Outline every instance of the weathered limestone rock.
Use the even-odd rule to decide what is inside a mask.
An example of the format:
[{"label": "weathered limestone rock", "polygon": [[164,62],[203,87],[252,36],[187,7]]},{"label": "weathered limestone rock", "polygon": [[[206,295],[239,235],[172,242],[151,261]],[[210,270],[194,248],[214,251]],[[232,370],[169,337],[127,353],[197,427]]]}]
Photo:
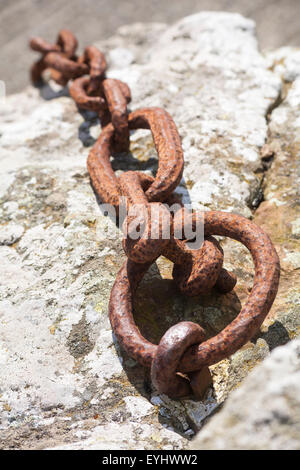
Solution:
[{"label": "weathered limestone rock", "polygon": [[[270,65],[283,81],[281,102],[269,118],[269,130],[267,142],[262,151],[263,159],[267,168],[272,167],[266,172],[263,185],[264,199],[255,214],[255,221],[270,233],[280,256],[282,272],[279,291],[276,301],[261,330],[262,336],[268,343],[271,349],[293,337],[299,336],[300,286],[299,258],[300,254],[299,232],[300,212],[300,122],[299,118],[300,96],[300,68],[299,51],[288,48],[284,48],[269,55]],[[279,348],[251,374],[238,391],[234,392],[222,410],[198,435],[192,443],[192,447],[198,449],[300,449],[299,387],[300,383],[300,343],[298,338],[285,347]]]},{"label": "weathered limestone rock", "polygon": [[233,392],[221,411],[208,423],[192,442],[191,449],[227,449],[239,450],[243,449],[260,450],[300,450],[300,341],[298,337],[287,345],[278,348],[260,365],[247,377],[241,387]]},{"label": "weathered limestone rock", "polygon": [[[232,357],[211,367],[214,383],[202,403],[191,400],[173,401],[152,389],[148,373],[121,350],[112,335],[107,315],[108,300],[115,277],[125,258],[121,246],[121,234],[113,222],[102,213],[90,185],[85,162],[90,148],[100,132],[99,123],[93,113],[79,113],[66,91],[49,84],[38,90],[30,87],[20,94],[9,96],[0,112],[0,192],[1,204],[0,257],[0,369],[1,447],[26,448],[184,448],[203,422],[268,352],[297,334],[296,295],[287,297],[284,288],[260,334]],[[268,170],[260,152],[266,141],[271,144],[267,116],[278,103],[283,86],[280,75],[258,51],[253,22],[238,15],[218,13],[202,13],[184,19],[171,27],[158,24],[123,27],[114,37],[98,45],[107,53],[110,64],[109,76],[122,79],[131,87],[133,99],[129,107],[162,106],[171,113],[179,129],[185,154],[184,177],[177,191],[184,203],[192,203],[194,207],[235,211],[252,218],[263,196],[272,177],[273,166]],[[236,242],[224,240],[227,267],[237,273],[240,282],[233,293],[223,296],[215,292],[189,299],[177,292],[171,280],[171,263],[162,258],[149,270],[136,295],[135,308],[136,323],[150,341],[157,342],[168,327],[182,320],[198,321],[205,329],[208,337],[216,334],[237,315],[251,288],[253,269],[250,254]],[[131,135],[131,154],[114,156],[112,163],[116,173],[132,169],[153,173],[157,167],[157,157],[149,132],[139,130]],[[288,261],[296,249],[296,242],[277,237],[274,231],[274,240]],[[293,267],[284,273],[284,282],[291,287],[296,271]],[[266,222],[272,238],[278,215],[276,211]],[[297,217],[292,216],[291,231],[298,233]]]},{"label": "weathered limestone rock", "polygon": [[[280,74],[283,80],[282,97],[282,102],[272,113],[270,117],[267,145],[268,154],[265,160],[267,165],[271,163],[271,169],[266,173],[263,187],[264,191],[264,200],[255,214],[255,221],[271,234],[281,261],[281,278],[280,287],[277,299],[264,325],[265,334],[271,329],[278,333],[274,334],[272,347],[277,345],[276,335],[284,340],[299,335],[300,329],[299,315],[300,311],[300,236],[299,226],[300,218],[300,124],[299,116],[300,102],[300,59],[299,50],[285,49],[279,50],[273,61],[275,72]],[[282,61],[280,67],[276,65],[278,60]]]}]

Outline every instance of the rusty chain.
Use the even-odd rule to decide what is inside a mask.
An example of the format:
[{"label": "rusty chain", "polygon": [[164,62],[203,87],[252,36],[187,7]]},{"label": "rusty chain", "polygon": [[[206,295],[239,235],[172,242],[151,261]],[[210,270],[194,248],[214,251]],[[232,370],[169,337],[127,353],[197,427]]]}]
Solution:
[{"label": "rusty chain", "polygon": [[[127,106],[131,99],[130,89],[124,82],[106,77],[107,64],[104,55],[94,46],[86,47],[82,56],[76,56],[77,40],[70,30],[61,30],[54,45],[36,36],[30,42],[30,47],[41,54],[41,58],[31,67],[31,79],[36,84],[42,80],[42,73],[48,68],[53,80],[63,86],[69,83],[69,93],[79,107],[98,113],[102,128],[102,132],[89,153],[87,164],[92,186],[102,202],[112,204],[118,211],[122,195],[128,199],[127,207],[137,203],[142,209],[138,215],[144,230],[139,239],[133,239],[128,232],[122,244],[128,258],[119,272],[111,292],[109,307],[109,317],[114,332],[119,342],[129,355],[143,365],[151,369],[152,382],[159,392],[177,398],[192,394],[199,399],[211,381],[208,367],[232,354],[249,341],[258,330],[271,307],[277,293],[280,269],[278,256],[268,235],[254,223],[239,215],[216,211],[187,213],[182,206],[172,218],[165,204],[175,201],[173,191],[181,180],[184,162],[180,138],[174,121],[166,111],[160,108],[144,108],[128,113]],[[223,250],[213,235],[226,236],[239,241],[247,247],[253,258],[255,266],[255,279],[249,298],[237,317],[222,331],[213,338],[206,339],[204,330],[197,324],[185,321],[171,327],[156,346],[143,337],[135,323],[132,312],[133,295],[148,268],[162,254],[174,263],[173,277],[180,290],[189,296],[206,293],[215,286],[222,294],[231,291],[236,283],[236,276],[223,268]],[[150,129],[159,158],[158,170],[155,178],[136,171],[127,171],[117,178],[110,164],[111,153],[128,151],[130,130],[139,128]],[[183,227],[183,220],[188,220],[192,227],[204,220],[205,240],[199,249],[190,249],[187,239],[175,237],[176,229]],[[166,240],[162,235],[164,228],[170,228],[170,237]],[[157,229],[158,237],[151,237],[153,225]],[[153,209],[157,209],[157,218],[149,216]],[[124,222],[127,227],[130,220],[129,214]]]}]

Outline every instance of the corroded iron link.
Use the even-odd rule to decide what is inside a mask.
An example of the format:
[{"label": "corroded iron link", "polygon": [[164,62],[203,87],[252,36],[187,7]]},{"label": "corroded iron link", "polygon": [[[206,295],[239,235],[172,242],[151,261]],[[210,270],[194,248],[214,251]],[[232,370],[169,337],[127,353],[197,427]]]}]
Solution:
[{"label": "corroded iron link", "polygon": [[164,202],[177,186],[182,178],[184,162],[180,138],[175,124],[171,116],[164,110],[160,108],[143,108],[130,113],[129,118],[129,125],[130,129],[145,128],[151,130],[154,142],[159,158],[159,165],[155,180],[146,193],[147,198],[149,202],[159,201]]},{"label": "corroded iron link", "polygon": [[90,96],[88,93],[90,82],[90,76],[84,76],[79,78],[78,78],[71,83],[69,90],[71,96],[79,107],[91,111],[98,112],[98,113],[106,108],[106,104],[104,98],[100,96]]},{"label": "corroded iron link", "polygon": [[43,57],[32,67],[31,76],[34,83],[41,81],[43,71],[50,68],[52,80],[64,86],[72,79],[76,79],[70,86],[70,93],[76,103],[84,109],[98,112],[102,127],[111,122],[115,130],[112,145],[114,151],[129,151],[129,135],[127,105],[131,98],[130,90],[126,84],[116,79],[106,79],[105,75],[107,64],[104,54],[94,46],[89,46],[85,48],[83,55],[78,58],[74,55],[77,48],[77,40],[69,30],[63,30],[58,34],[57,43],[53,45],[40,38],[33,38],[30,42],[30,47],[34,50],[42,53]]},{"label": "corroded iron link", "polygon": [[103,90],[111,117],[111,121],[113,125],[115,130],[114,141],[114,150],[118,152],[128,151],[129,147],[129,129],[128,124],[127,103],[127,99],[123,92],[122,86],[119,80],[111,79],[105,79],[102,83]]},{"label": "corroded iron link", "polygon": [[111,146],[111,151],[128,151],[129,147],[129,132],[128,125],[127,104],[131,99],[130,91],[126,84],[117,79],[108,79],[100,80],[99,83],[93,82],[92,91],[90,93],[92,76],[86,76],[75,79],[70,85],[69,90],[70,94],[79,107],[88,110],[98,112],[102,128],[111,122],[115,130]]},{"label": "corroded iron link", "polygon": [[111,152],[111,148],[114,132],[113,124],[108,124],[102,131],[100,136],[90,152],[87,161],[87,165],[91,180],[92,185],[96,193],[103,202],[111,204],[118,208],[121,194],[118,180],[111,166],[110,160]]},{"label": "corroded iron link", "polygon": [[[36,83],[40,81],[45,70],[49,68],[52,78],[63,86],[69,83],[70,95],[80,108],[98,113],[103,130],[89,153],[87,164],[92,186],[101,201],[113,205],[118,212],[121,204],[126,204],[127,216],[123,225],[126,236],[123,241],[123,247],[128,258],[119,272],[111,293],[109,305],[110,322],[119,342],[129,355],[146,367],[151,369],[152,382],[159,392],[177,398],[192,394],[199,399],[211,383],[211,376],[208,367],[231,355],[252,338],[259,328],[271,307],[277,293],[280,267],[277,254],[269,238],[263,230],[247,219],[239,215],[215,211],[200,213],[187,213],[180,202],[181,208],[173,215],[165,205],[179,202],[173,192],[182,178],[184,161],[180,138],[174,121],[166,111],[160,108],[147,108],[139,109],[128,114],[127,105],[131,100],[130,88],[122,81],[106,77],[107,62],[103,53],[93,46],[88,46],[80,57],[76,56],[77,40],[71,31],[65,29],[60,32],[54,45],[41,38],[31,38],[30,47],[41,54],[41,58],[32,65],[31,72],[32,81]],[[243,243],[251,253],[255,266],[254,284],[248,299],[238,316],[222,331],[213,338],[207,338],[204,329],[192,322],[182,322],[171,327],[161,339],[159,345],[154,345],[142,336],[133,318],[133,296],[142,278],[153,262],[162,254],[173,262],[173,279],[180,290],[187,295],[207,294],[214,286],[222,293],[230,292],[236,284],[236,276],[223,268],[223,250],[214,235],[230,237]],[[137,171],[128,171],[117,177],[111,166],[110,157],[113,152],[129,150],[129,131],[139,128],[150,129],[158,156],[158,169],[155,178]],[[190,245],[191,240],[185,235],[175,236],[182,229],[185,222],[194,229],[199,224],[204,224],[204,242],[193,250]]]},{"label": "corroded iron link", "polygon": [[59,53],[53,52],[49,52],[44,58],[44,60],[46,67],[53,69],[61,73],[65,79],[77,78],[78,77],[84,75],[88,73],[88,67],[86,64],[82,64],[75,62]]},{"label": "corroded iron link", "polygon": [[105,74],[107,67],[106,60],[104,54],[100,51],[94,46],[89,46],[85,48],[83,56],[78,59],[78,63],[85,63],[89,66],[90,72],[90,77],[89,86],[87,90],[90,95],[98,91],[101,81],[105,78]]},{"label": "corroded iron link", "polygon": [[[184,374],[198,371],[201,378],[201,371],[207,366],[217,363],[232,354],[250,340],[261,325],[269,310],[275,298],[278,286],[280,269],[278,256],[268,236],[257,226],[252,222],[239,215],[216,211],[203,213],[206,235],[215,235],[228,236],[243,243],[249,250],[253,258],[255,266],[255,274],[254,283],[249,298],[239,314],[227,327],[216,336],[205,341],[197,340],[192,344],[183,342],[184,353],[182,354],[182,338],[185,334],[189,337],[186,322],[177,324],[173,330],[161,339],[162,347],[152,344],[143,337],[135,324],[132,312],[133,295],[138,285],[151,263],[139,264],[128,259],[119,272],[111,293],[109,308],[110,320],[119,342],[131,357],[147,367],[152,367],[152,377],[157,387],[159,392],[178,398],[183,394],[181,385],[169,389],[170,375],[165,376],[163,371],[159,372],[160,365],[168,362],[170,370],[174,373],[174,382],[178,373]],[[173,360],[168,348],[173,349],[174,344],[180,353],[180,361],[176,353]],[[191,214],[193,222],[201,215]]]},{"label": "corroded iron link", "polygon": [[[58,54],[66,59],[71,59],[76,60],[75,54],[78,44],[76,38],[71,31],[65,29],[60,31],[57,39],[56,44],[52,44],[39,37],[32,38],[30,42],[30,47],[35,51],[42,53],[42,58],[34,64],[31,69],[31,76],[33,83],[37,83],[41,81],[44,70],[50,67],[51,71],[51,77],[58,83],[64,86],[68,81],[70,77],[61,70],[62,66],[60,64],[60,69],[52,68],[47,61],[47,55],[50,53]],[[68,62],[66,66],[70,68],[70,64]],[[50,62],[54,62],[53,56]]]},{"label": "corroded iron link", "polygon": [[[214,286],[222,293],[230,292],[234,287],[236,283],[236,276],[222,268],[223,262],[223,251],[217,240],[211,236],[207,236],[203,242],[201,248],[197,249],[190,249],[186,240],[171,239],[163,255],[174,262],[173,273],[173,279],[183,293],[192,296],[203,294],[207,294]],[[174,249],[181,252],[181,256],[174,256]]]}]

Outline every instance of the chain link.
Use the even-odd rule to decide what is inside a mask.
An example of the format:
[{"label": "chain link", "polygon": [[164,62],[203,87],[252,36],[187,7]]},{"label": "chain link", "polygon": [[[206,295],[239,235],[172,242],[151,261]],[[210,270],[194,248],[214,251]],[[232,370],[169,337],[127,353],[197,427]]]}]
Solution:
[{"label": "chain link", "polygon": [[[124,223],[124,229],[127,234],[122,245],[128,258],[119,272],[110,296],[109,314],[112,327],[120,343],[129,355],[145,366],[151,368],[152,382],[159,392],[176,398],[192,394],[200,399],[211,382],[208,366],[228,357],[253,337],[270,309],[277,293],[280,269],[278,256],[267,234],[252,222],[239,215],[215,211],[200,213],[187,213],[183,207],[173,216],[163,203],[172,204],[176,199],[173,192],[182,178],[184,161],[180,138],[175,124],[171,116],[162,108],[144,108],[128,113],[127,105],[131,100],[130,88],[122,81],[106,77],[107,62],[103,53],[93,46],[86,47],[82,56],[76,56],[77,40],[70,30],[61,30],[54,45],[41,38],[33,38],[30,42],[30,47],[41,54],[41,58],[31,67],[31,77],[34,84],[40,83],[44,71],[49,68],[52,80],[64,86],[69,82],[69,92],[78,107],[98,113],[102,131],[88,156],[87,164],[92,186],[102,202],[111,204],[118,210],[122,196],[126,196],[128,214]],[[226,328],[213,338],[207,339],[204,330],[197,324],[190,322],[180,322],[165,333],[158,346],[151,343],[142,336],[133,319],[132,308],[134,292],[149,267],[160,255],[164,255],[174,263],[173,278],[180,290],[188,295],[204,294],[214,287],[223,293],[230,292],[236,284],[236,276],[223,268],[223,250],[213,235],[227,236],[243,243],[251,252],[255,266],[255,276],[252,290],[246,303],[237,317]],[[155,178],[140,172],[128,171],[117,177],[112,169],[110,161],[111,153],[128,151],[130,131],[137,128],[150,129],[159,159],[158,171]],[[205,239],[200,248],[191,249],[187,239],[175,237],[176,229],[182,229],[186,217],[192,227],[204,220]],[[135,240],[131,235],[129,226],[134,217],[143,229],[142,235]],[[138,214],[130,215],[130,208],[139,205]],[[170,238],[164,238],[163,233],[169,228]],[[153,229],[157,236],[153,238]]]}]

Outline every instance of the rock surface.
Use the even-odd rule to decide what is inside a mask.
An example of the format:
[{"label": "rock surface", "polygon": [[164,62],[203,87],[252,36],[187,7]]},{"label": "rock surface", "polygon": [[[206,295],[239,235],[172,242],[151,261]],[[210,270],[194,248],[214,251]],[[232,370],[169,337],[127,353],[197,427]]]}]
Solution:
[{"label": "rock surface", "polygon": [[248,449],[253,450],[300,450],[300,338],[292,341],[287,345],[278,348],[259,366],[247,377],[241,387],[233,392],[220,413],[211,420],[192,442],[191,448],[195,449],[236,450]]},{"label": "rock surface", "polygon": [[[278,105],[269,117],[269,129],[267,142],[261,153],[266,166],[271,168],[265,173],[263,185],[264,199],[255,213],[255,221],[270,234],[280,256],[282,273],[279,292],[276,301],[261,330],[265,338],[269,338],[268,342],[271,349],[291,338],[299,335],[300,291],[299,257],[300,221],[300,122],[299,118],[300,100],[300,54],[298,50],[284,48],[269,54],[270,64],[275,73],[281,77],[283,83],[281,95]],[[300,408],[299,397],[300,375],[300,341],[295,339],[286,346],[276,349],[245,381],[239,390],[233,392],[222,410],[198,435],[191,444],[193,449],[300,449]]]},{"label": "rock surface", "polygon": [[[0,183],[1,213],[0,248],[0,364],[1,448],[115,448],[178,449],[188,447],[188,441],[255,365],[267,356],[270,350],[299,334],[299,268],[299,221],[297,217],[297,181],[292,169],[297,167],[297,99],[296,59],[289,60],[293,85],[287,85],[281,68],[284,61],[274,54],[264,58],[258,50],[254,23],[238,15],[202,13],[184,19],[170,27],[159,24],[145,26],[139,24],[121,28],[117,35],[97,45],[107,54],[110,66],[109,76],[122,79],[131,87],[133,99],[129,107],[162,106],[171,113],[179,129],[185,155],[184,177],[177,191],[183,202],[202,208],[236,211],[263,224],[278,248],[283,268],[283,282],[276,302],[257,337],[229,358],[211,367],[214,383],[201,403],[190,400],[173,401],[152,389],[148,372],[122,352],[112,335],[107,315],[108,299],[115,277],[125,258],[121,246],[121,234],[112,221],[102,213],[90,186],[86,166],[89,148],[100,133],[99,123],[92,113],[79,113],[66,90],[46,84],[40,91],[30,87],[20,94],[9,96],[0,111]],[[151,341],[158,342],[165,330],[182,319],[198,322],[204,327],[208,337],[213,336],[237,315],[249,292],[253,277],[253,265],[248,251],[235,242],[224,240],[226,267],[236,272],[239,282],[233,293],[223,296],[215,293],[188,299],[176,291],[171,279],[172,264],[162,258],[150,269],[137,292],[135,303],[135,319],[143,334]],[[117,174],[130,169],[155,172],[158,158],[148,131],[135,131],[131,137],[131,154],[114,156],[112,163]],[[279,214],[289,219],[278,228]],[[290,57],[298,53],[289,50]]]}]

